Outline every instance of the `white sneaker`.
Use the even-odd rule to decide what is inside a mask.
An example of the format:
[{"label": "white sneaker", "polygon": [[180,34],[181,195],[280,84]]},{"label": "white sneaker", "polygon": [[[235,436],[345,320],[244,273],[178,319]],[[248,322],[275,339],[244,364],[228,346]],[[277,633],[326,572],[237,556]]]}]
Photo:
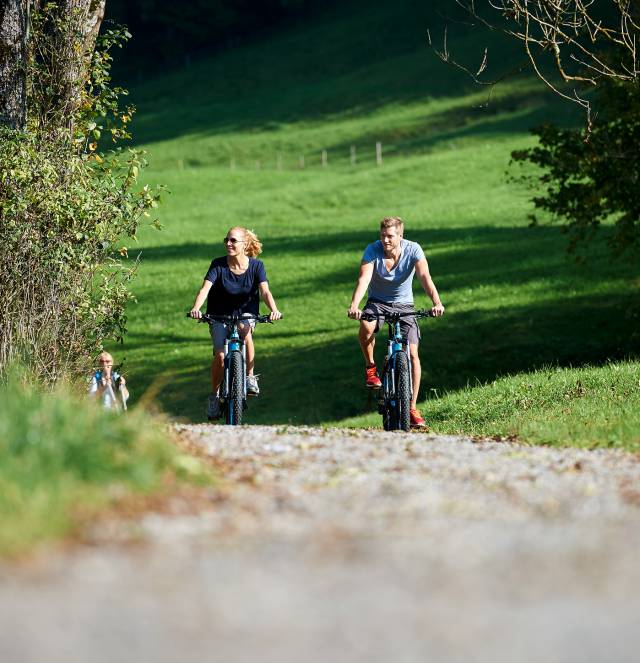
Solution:
[{"label": "white sneaker", "polygon": [[218,396],[215,394],[211,394],[208,396],[207,407],[207,419],[211,420],[219,418],[221,414],[220,407],[220,402]]},{"label": "white sneaker", "polygon": [[260,391],[258,384],[257,376],[253,375],[247,375],[246,381],[247,391],[247,395],[258,396]]}]

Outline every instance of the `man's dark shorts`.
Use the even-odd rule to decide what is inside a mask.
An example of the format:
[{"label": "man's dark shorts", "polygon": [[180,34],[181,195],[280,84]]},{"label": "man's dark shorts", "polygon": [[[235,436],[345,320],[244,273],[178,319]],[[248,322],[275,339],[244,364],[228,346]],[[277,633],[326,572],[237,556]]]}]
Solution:
[{"label": "man's dark shorts", "polygon": [[[377,333],[384,323],[384,314],[398,312],[402,313],[415,311],[413,304],[400,304],[396,303],[388,304],[372,299],[368,299],[363,310],[363,314],[377,317],[375,332]],[[402,335],[405,336],[410,344],[418,345],[421,337],[419,327],[415,317],[409,316],[401,319],[400,326]]]}]

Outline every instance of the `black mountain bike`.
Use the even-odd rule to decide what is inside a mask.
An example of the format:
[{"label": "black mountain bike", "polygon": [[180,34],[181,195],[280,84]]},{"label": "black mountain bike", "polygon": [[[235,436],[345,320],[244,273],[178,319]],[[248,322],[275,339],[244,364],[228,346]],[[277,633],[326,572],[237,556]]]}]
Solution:
[{"label": "black mountain bike", "polygon": [[[401,334],[400,322],[403,317],[434,317],[430,309],[403,313],[389,313],[384,315],[384,319],[388,326],[389,334],[387,354],[385,358],[381,378],[382,385],[379,391],[378,410],[382,415],[384,430],[390,431],[397,430],[410,431],[410,411],[411,399],[413,391],[408,339]],[[362,315],[362,319],[369,321],[377,321],[377,316]]]},{"label": "black mountain bike", "polygon": [[239,324],[253,320],[259,323],[271,323],[269,315],[256,316],[248,313],[238,315],[214,315],[204,314],[197,321],[204,323],[220,322],[226,324],[227,335],[224,346],[224,373],[219,394],[220,402],[224,409],[226,425],[241,425],[244,411],[247,406],[246,367],[246,351],[245,344],[239,333]]}]

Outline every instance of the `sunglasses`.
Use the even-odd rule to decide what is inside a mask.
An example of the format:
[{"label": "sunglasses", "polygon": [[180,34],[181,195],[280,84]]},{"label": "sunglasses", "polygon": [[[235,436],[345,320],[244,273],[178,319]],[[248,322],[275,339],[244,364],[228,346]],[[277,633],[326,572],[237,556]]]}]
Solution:
[{"label": "sunglasses", "polygon": [[245,241],[236,238],[230,237],[225,237],[223,240],[223,244],[225,244],[230,243],[234,245],[238,243],[242,243]]}]

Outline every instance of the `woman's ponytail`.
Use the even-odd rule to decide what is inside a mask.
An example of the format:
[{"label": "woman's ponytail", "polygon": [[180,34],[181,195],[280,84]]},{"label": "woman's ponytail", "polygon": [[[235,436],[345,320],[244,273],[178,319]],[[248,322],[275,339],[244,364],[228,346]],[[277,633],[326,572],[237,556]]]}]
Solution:
[{"label": "woman's ponytail", "polygon": [[262,251],[262,244],[255,233],[249,229],[243,228],[245,235],[245,252],[247,256],[254,258],[259,255]]}]

